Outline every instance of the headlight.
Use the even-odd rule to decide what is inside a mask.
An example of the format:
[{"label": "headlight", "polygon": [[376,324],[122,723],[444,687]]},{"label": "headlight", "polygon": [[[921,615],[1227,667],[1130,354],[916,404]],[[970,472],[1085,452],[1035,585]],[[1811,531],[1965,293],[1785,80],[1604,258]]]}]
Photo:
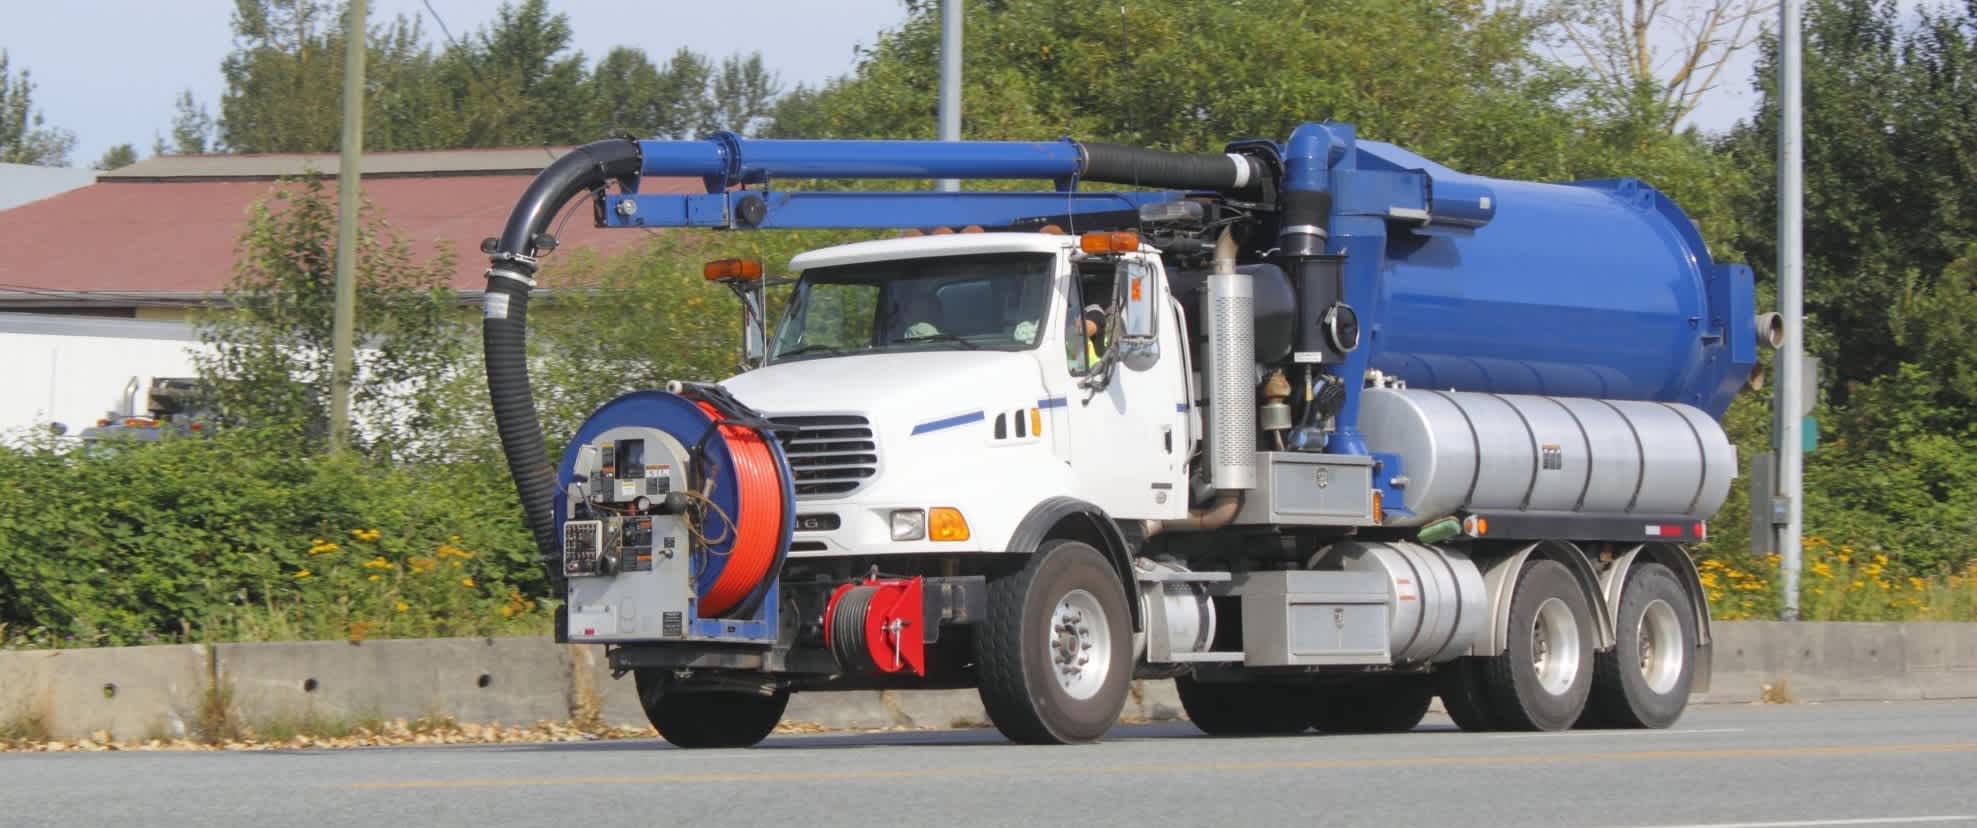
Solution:
[{"label": "headlight", "polygon": [[924,510],[913,509],[909,510],[895,510],[890,514],[891,536],[893,541],[911,541],[923,539],[926,534],[926,518]]}]

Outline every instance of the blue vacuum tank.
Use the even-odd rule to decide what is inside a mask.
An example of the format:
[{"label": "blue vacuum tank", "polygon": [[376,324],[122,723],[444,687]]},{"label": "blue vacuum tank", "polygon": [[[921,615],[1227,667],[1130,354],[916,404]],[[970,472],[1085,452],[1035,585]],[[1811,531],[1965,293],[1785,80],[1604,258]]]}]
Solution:
[{"label": "blue vacuum tank", "polygon": [[1359,141],[1356,164],[1361,171],[1418,171],[1428,178],[1428,211],[1435,220],[1412,228],[1389,219],[1377,297],[1369,311],[1368,367],[1400,378],[1415,388],[1685,403],[1719,418],[1755,366],[1757,339],[1749,268],[1714,262],[1693,222],[1667,196],[1632,178],[1551,185],[1464,175],[1390,145]]}]

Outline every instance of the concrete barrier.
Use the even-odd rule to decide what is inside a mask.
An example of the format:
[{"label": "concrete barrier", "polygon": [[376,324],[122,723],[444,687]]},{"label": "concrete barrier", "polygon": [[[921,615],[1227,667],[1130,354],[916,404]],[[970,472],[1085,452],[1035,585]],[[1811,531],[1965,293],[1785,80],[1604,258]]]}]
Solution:
[{"label": "concrete barrier", "polygon": [[218,678],[229,687],[238,715],[248,722],[325,718],[345,721],[450,716],[464,722],[522,724],[571,718],[570,669],[564,649],[545,638],[382,640],[358,642],[291,642],[218,645]]},{"label": "concrete barrier", "polygon": [[164,646],[0,652],[0,729],[41,732],[57,738],[81,738],[107,730],[116,741],[185,737],[196,725],[209,683],[211,649],[202,645],[172,645]]},{"label": "concrete barrier", "polygon": [[[599,647],[557,645],[545,638],[311,642],[0,652],[0,727],[30,721],[55,738],[76,738],[107,729],[119,741],[191,733],[212,686],[227,689],[233,714],[250,725],[315,718],[342,721],[443,715],[465,722],[518,724],[576,719],[642,727],[645,722],[631,678],[612,679]],[[1715,625],[1712,689],[1695,703],[1977,698],[1977,624],[1722,622]],[[806,693],[793,697],[785,720],[843,729],[903,727],[938,728],[986,723],[987,718],[973,690]],[[1182,715],[1171,681],[1136,681],[1124,715],[1133,720],[1169,720]]]},{"label": "concrete barrier", "polygon": [[1787,700],[1806,701],[1948,699],[1977,697],[1977,624],[1939,623],[1845,623],[1727,622],[1714,625],[1713,679],[1710,692],[1697,698],[1704,703],[1765,701],[1767,692]]}]

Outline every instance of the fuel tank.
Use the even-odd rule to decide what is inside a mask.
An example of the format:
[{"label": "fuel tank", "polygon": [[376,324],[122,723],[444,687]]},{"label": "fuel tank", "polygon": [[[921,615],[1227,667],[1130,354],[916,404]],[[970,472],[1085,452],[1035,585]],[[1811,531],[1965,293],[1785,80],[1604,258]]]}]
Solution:
[{"label": "fuel tank", "polygon": [[1749,268],[1714,261],[1692,220],[1666,195],[1633,178],[1558,184],[1511,181],[1463,174],[1388,144],[1360,140],[1355,155],[1359,171],[1426,174],[1430,218],[1413,227],[1401,217],[1390,218],[1375,307],[1368,310],[1370,367],[1401,378],[1410,386],[1445,390],[1684,403],[1719,418],[1756,365],[1757,335]]}]

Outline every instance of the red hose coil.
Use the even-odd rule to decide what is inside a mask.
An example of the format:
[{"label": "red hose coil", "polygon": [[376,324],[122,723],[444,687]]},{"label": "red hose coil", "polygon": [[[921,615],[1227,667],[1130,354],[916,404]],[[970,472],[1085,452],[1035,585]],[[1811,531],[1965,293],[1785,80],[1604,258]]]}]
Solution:
[{"label": "red hose coil", "polygon": [[[783,489],[773,451],[762,434],[752,429],[738,426],[721,426],[720,431],[732,457],[738,492],[733,541],[723,570],[707,593],[700,598],[699,617],[711,617],[726,612],[742,602],[766,577],[776,556],[783,518]],[[719,421],[723,416],[706,402],[699,402],[698,406],[714,420]]]}]

